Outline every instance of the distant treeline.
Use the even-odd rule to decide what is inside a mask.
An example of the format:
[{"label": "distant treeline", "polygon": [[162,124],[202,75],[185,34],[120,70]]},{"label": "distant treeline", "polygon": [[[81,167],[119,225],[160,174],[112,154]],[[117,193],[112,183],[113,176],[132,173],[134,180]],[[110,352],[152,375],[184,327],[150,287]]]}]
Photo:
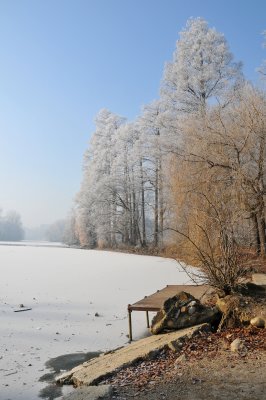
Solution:
[{"label": "distant treeline", "polygon": [[8,212],[4,215],[3,216],[1,209],[0,212],[0,241],[19,241],[24,239],[24,230],[22,224],[20,215],[15,211],[12,211]]},{"label": "distant treeline", "polygon": [[57,242],[65,242],[64,238],[66,222],[65,220],[58,220],[51,224],[43,224],[37,227],[31,228],[26,228],[25,231],[25,239],[27,240]]},{"label": "distant treeline", "polygon": [[67,229],[65,220],[58,220],[51,224],[44,224],[34,228],[24,228],[19,213],[15,211],[11,211],[4,213],[0,208],[0,241],[19,241],[24,239],[27,240],[39,241],[60,242],[69,242],[68,237],[69,236],[66,232]]}]

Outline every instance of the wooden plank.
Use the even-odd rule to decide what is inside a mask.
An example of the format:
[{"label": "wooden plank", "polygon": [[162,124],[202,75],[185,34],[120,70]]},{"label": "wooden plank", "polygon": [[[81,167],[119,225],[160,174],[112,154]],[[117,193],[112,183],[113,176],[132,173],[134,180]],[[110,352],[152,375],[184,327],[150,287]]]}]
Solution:
[{"label": "wooden plank", "polygon": [[185,291],[191,294],[196,298],[201,298],[207,291],[211,290],[209,286],[203,285],[169,285],[164,288],[148,296],[146,296],[142,299],[133,304],[128,304],[128,310],[135,311],[159,311],[162,307],[165,301],[169,298],[174,296],[180,292]]},{"label": "wooden plank", "polygon": [[132,339],[132,321],[131,316],[132,310],[129,310],[128,308],[128,314],[129,330],[129,340],[131,343]]}]

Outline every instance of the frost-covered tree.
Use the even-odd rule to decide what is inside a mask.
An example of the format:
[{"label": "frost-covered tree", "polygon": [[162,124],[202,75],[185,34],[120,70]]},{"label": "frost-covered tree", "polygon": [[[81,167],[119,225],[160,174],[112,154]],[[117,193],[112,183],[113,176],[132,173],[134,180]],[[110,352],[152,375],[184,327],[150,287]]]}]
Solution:
[{"label": "frost-covered tree", "polygon": [[[210,244],[219,243],[213,212],[215,208],[223,218],[223,225],[228,228],[224,233],[241,244],[252,243],[251,236],[256,234],[256,248],[262,254],[266,254],[265,221],[265,173],[265,96],[244,83],[241,72],[241,63],[235,63],[224,36],[209,26],[203,18],[189,19],[186,27],[180,34],[172,62],[167,64],[165,69],[160,98],[145,107],[137,120],[130,122],[106,109],[101,110],[95,120],[95,131],[84,157],[84,174],[70,226],[71,238],[82,246],[91,247],[97,246],[108,247],[120,246],[143,247],[151,245],[157,248],[167,244],[171,234],[165,232],[173,223],[182,233],[188,225],[196,239],[205,246],[206,238],[214,237]],[[216,206],[210,210],[202,205],[202,198]],[[194,226],[201,227],[193,233]],[[206,235],[200,235],[206,229]]]},{"label": "frost-covered tree", "polygon": [[[172,181],[173,165],[175,166],[177,179],[181,177],[184,171],[184,161],[189,162],[186,152],[186,146],[188,139],[193,142],[194,132],[187,129],[190,124],[197,120],[203,126],[208,115],[209,110],[213,108],[215,104],[226,105],[232,101],[233,94],[242,84],[241,63],[235,63],[224,36],[208,26],[207,22],[202,18],[188,19],[186,27],[180,34],[173,57],[173,61],[166,64],[161,89],[161,102],[162,116],[160,121],[163,131],[167,132],[165,143],[169,144],[168,149],[164,146],[164,151],[168,151],[169,156],[165,157],[163,165],[165,171],[168,171],[168,180]],[[191,206],[184,201],[183,187],[180,187],[180,194],[184,208],[180,208],[179,212],[189,216]],[[169,222],[177,217],[170,212],[176,206],[169,199],[174,197],[168,194]],[[190,168],[186,168],[190,173],[195,174]],[[201,164],[193,163],[199,167]]]},{"label": "frost-covered tree", "polygon": [[19,241],[23,239],[24,237],[24,231],[20,215],[15,211],[10,211],[5,214],[7,215],[0,214],[0,241]]},{"label": "frost-covered tree", "polygon": [[63,239],[66,226],[66,221],[64,220],[60,220],[56,221],[52,224],[49,227],[46,231],[46,239],[51,242],[63,242]]},{"label": "frost-covered tree", "polygon": [[164,112],[161,101],[159,99],[144,107],[143,112],[138,122],[141,133],[142,158],[142,169],[145,173],[146,189],[148,201],[152,207],[153,215],[153,243],[155,246],[162,245],[163,241],[164,215],[166,206],[165,201],[165,176],[164,171],[165,159],[168,153],[169,139],[168,132],[165,128],[163,122],[163,112]]},{"label": "frost-covered tree", "polygon": [[[178,231],[184,233],[190,232],[189,237],[194,238],[201,249],[207,244],[206,239],[211,239],[210,243],[212,250],[219,251],[215,246],[216,239],[221,239],[221,227],[239,247],[251,246],[260,254],[264,256],[266,252],[265,221],[265,196],[266,182],[265,169],[266,133],[266,99],[264,94],[248,84],[244,84],[240,89],[231,103],[225,108],[219,105],[213,107],[207,111],[205,119],[187,118],[183,127],[185,135],[183,156],[177,161],[176,174],[172,175],[174,190],[174,201],[177,205],[175,221],[177,221]],[[219,224],[215,224],[213,210],[217,211],[216,217]],[[211,206],[206,208],[207,202]]]},{"label": "frost-covered tree", "polygon": [[212,99],[219,98],[240,79],[241,64],[233,62],[233,57],[229,50],[228,45],[223,35],[217,32],[214,28],[210,28],[205,20],[201,18],[197,18],[188,20],[186,27],[180,34],[180,38],[177,43],[172,62],[166,65],[162,87],[162,94],[168,101],[171,106],[180,111],[204,111],[208,102]]},{"label": "frost-covered tree", "polygon": [[115,243],[114,226],[114,213],[113,211],[114,197],[112,189],[112,165],[116,156],[113,144],[113,136],[120,125],[124,122],[124,118],[116,115],[103,108],[98,114],[95,120],[96,129],[94,133],[91,141],[89,150],[85,153],[84,160],[84,176],[80,191],[77,197],[77,230],[79,234],[79,239],[82,245],[91,245],[95,243],[101,243],[105,246],[111,246]]},{"label": "frost-covered tree", "polygon": [[115,150],[116,156],[114,160],[112,171],[114,210],[116,217],[116,233],[120,234],[122,243],[134,245],[145,242],[145,235],[141,237],[140,228],[140,191],[141,179],[139,169],[139,164],[141,157],[141,152],[135,152],[135,145],[138,139],[139,133],[136,124],[132,123],[128,123],[120,126],[113,138],[113,146]]},{"label": "frost-covered tree", "polygon": [[219,107],[215,125],[211,124],[206,128],[210,130],[211,136],[206,154],[213,147],[216,151],[211,161],[210,154],[206,159],[212,162],[212,168],[215,168],[217,176],[222,169],[229,171],[231,179],[234,185],[239,200],[237,208],[245,210],[246,218],[252,221],[255,229],[256,245],[258,253],[266,255],[265,216],[265,201],[266,179],[265,173],[266,167],[265,159],[266,151],[266,98],[264,93],[259,91],[250,84],[246,83],[239,92],[237,97],[233,103],[226,110]]},{"label": "frost-covered tree", "polygon": [[[93,135],[89,150],[85,153],[84,166],[84,176],[80,191],[77,196],[77,204],[76,227],[81,245],[91,247],[95,245],[108,246],[112,247],[118,244],[122,244],[130,246],[146,246],[148,240],[146,226],[149,221],[154,210],[154,197],[157,197],[157,225],[159,216],[158,206],[159,208],[158,189],[159,185],[158,180],[159,174],[157,170],[157,182],[155,186],[155,173],[158,154],[152,139],[152,135],[145,136],[147,132],[139,121],[132,123],[125,123],[124,119],[103,109],[96,118],[96,129]],[[156,231],[158,237],[158,225]]]},{"label": "frost-covered tree", "polygon": [[[262,64],[260,68],[258,69],[259,73],[263,76],[264,79],[266,79],[266,59],[265,59]],[[266,31],[263,32],[264,37],[264,41],[263,46],[266,50]]]},{"label": "frost-covered tree", "polygon": [[65,228],[63,236],[63,243],[64,243],[71,246],[75,246],[80,245],[80,244],[77,232],[77,221],[76,210],[72,209],[67,218],[65,222]]}]

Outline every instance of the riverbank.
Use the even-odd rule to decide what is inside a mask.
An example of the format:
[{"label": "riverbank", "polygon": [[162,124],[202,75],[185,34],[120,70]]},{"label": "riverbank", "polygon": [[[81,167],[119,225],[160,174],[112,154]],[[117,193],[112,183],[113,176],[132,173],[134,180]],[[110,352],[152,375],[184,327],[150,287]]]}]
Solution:
[{"label": "riverbank", "polygon": [[[187,400],[222,400],[226,399],[235,400],[256,400],[265,398],[266,386],[264,377],[266,368],[266,329],[253,328],[249,330],[233,329],[219,334],[203,333],[186,342],[179,354],[169,350],[165,350],[158,355],[157,359],[148,362],[144,361],[121,371],[100,383],[113,385],[113,399],[123,399],[136,398],[140,400],[154,400],[163,399],[174,400],[178,399]],[[231,351],[231,344],[235,338],[241,338],[244,345],[242,351],[236,352]]]},{"label": "riverbank", "polygon": [[[162,399],[175,400],[180,398],[187,400],[222,400],[230,398],[230,400],[253,400],[264,399],[266,387],[264,376],[266,365],[266,330],[253,327],[229,329],[220,333],[213,333],[205,326],[190,328],[190,329],[140,340],[126,347],[87,362],[62,376],[61,379],[81,386],[64,399],[70,400],[84,399],[89,400],[101,398],[123,400],[134,398],[142,400],[155,400]],[[232,344],[237,338],[242,344],[236,352]],[[86,386],[95,384],[99,386]]]},{"label": "riverbank", "polygon": [[[253,276],[262,287],[252,300],[248,295],[243,300],[241,311],[253,314],[253,319],[238,327],[230,328],[226,327],[221,331],[213,332],[209,324],[184,329],[143,339],[83,364],[57,378],[59,383],[69,383],[77,387],[99,385],[101,391],[106,387],[106,394],[103,398],[126,399],[133,397],[140,399],[156,400],[161,398],[172,400],[179,398],[190,400],[198,399],[211,400],[215,399],[220,400],[228,398],[232,400],[256,400],[264,397],[266,386],[263,376],[266,366],[266,332],[265,325],[266,309],[264,287],[265,289],[265,275],[259,275]],[[80,388],[67,399],[77,400]],[[261,316],[256,320],[261,320],[260,324],[254,323],[254,315]],[[98,397],[91,397],[87,387],[86,400]],[[112,387],[112,397],[110,397],[110,387]]]},{"label": "riverbank", "polygon": [[203,324],[197,326],[165,334],[154,335],[131,343],[124,347],[111,351],[105,353],[99,357],[95,358],[76,367],[71,370],[64,373],[57,377],[57,383],[62,384],[71,384],[76,387],[85,386],[96,385],[103,381],[107,377],[126,367],[134,366],[139,360],[155,360],[160,353],[162,351],[166,348],[177,349],[186,341],[190,339],[209,328],[209,324]]}]

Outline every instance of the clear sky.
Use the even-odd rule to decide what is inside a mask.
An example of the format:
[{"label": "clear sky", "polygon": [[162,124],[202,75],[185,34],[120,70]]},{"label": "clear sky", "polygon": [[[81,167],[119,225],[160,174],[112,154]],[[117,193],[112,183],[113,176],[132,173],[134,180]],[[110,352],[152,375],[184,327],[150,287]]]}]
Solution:
[{"label": "clear sky", "polygon": [[266,50],[262,48],[262,31],[266,29],[266,0],[58,0],[0,0],[0,206],[6,211],[14,208],[21,214],[24,225],[30,227],[64,218],[70,209],[82,176],[82,158],[92,132],[94,115],[102,108],[107,108],[116,113],[132,119],[138,115],[143,105],[158,97],[159,87],[165,61],[171,60],[178,34],[184,28],[187,18],[201,16],[219,31],[225,34],[236,61],[243,61],[245,76],[256,83],[257,78],[256,69],[266,57]]}]

